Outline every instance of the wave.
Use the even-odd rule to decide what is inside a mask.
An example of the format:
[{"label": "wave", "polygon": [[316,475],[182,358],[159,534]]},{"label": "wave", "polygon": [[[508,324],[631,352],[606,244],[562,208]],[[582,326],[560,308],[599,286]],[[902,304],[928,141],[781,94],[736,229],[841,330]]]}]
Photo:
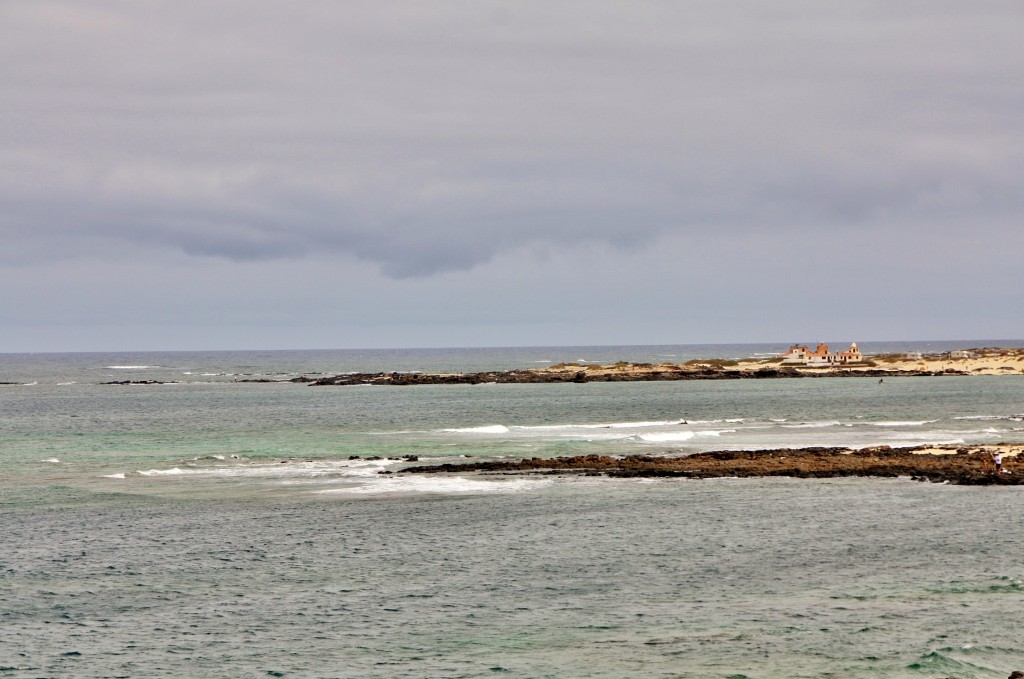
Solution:
[{"label": "wave", "polygon": [[621,429],[643,428],[665,426],[673,426],[687,423],[683,420],[674,420],[670,421],[649,421],[619,422],[584,424],[531,425],[515,427],[517,430],[530,431],[549,431],[583,429]]},{"label": "wave", "polygon": [[870,422],[862,423],[869,426],[884,427],[905,427],[920,426],[936,422],[939,420],[926,420],[924,421],[892,421]]},{"label": "wave", "polygon": [[140,370],[157,368],[160,366],[140,365],[114,365],[110,366],[105,366],[106,369],[121,370]]},{"label": "wave", "polygon": [[1019,422],[1024,421],[1024,414],[1017,414],[1015,415],[990,415],[962,416],[954,417],[951,419],[962,421],[1002,421],[1000,420]]},{"label": "wave", "polygon": [[907,669],[924,672],[929,675],[967,675],[974,676],[979,672],[989,673],[990,668],[976,663],[964,657],[959,657],[961,652],[949,647],[942,647],[921,655],[916,661],[907,665]]},{"label": "wave", "polygon": [[449,433],[460,433],[483,434],[500,434],[509,433],[510,429],[506,426],[500,425],[489,425],[460,428],[447,428],[439,431]]},{"label": "wave", "polygon": [[59,464],[60,460],[56,458],[51,458],[47,459],[41,460],[41,462],[51,464]]},{"label": "wave", "polygon": [[660,432],[637,435],[637,440],[652,443],[680,442],[702,437],[710,438],[719,437],[723,434],[736,433],[736,429],[725,429],[721,430],[692,431]]},{"label": "wave", "polygon": [[724,434],[735,433],[738,431],[734,429],[724,429],[722,430],[712,430],[702,431],[696,432],[697,436],[708,437],[718,437]]},{"label": "wave", "polygon": [[107,475],[103,475],[102,478],[121,479],[125,479],[125,473],[121,472],[123,473],[116,473]]},{"label": "wave", "polygon": [[461,477],[447,478],[428,478],[427,477],[377,477],[379,482],[355,486],[328,489],[316,491],[320,494],[375,494],[408,493],[469,494],[498,493],[514,493],[528,491],[551,485],[554,481],[550,479],[480,480]]},{"label": "wave", "polygon": [[643,434],[639,435],[637,439],[642,441],[656,443],[673,442],[686,441],[695,437],[696,433],[692,431],[685,431],[681,432],[667,432]]},{"label": "wave", "polygon": [[980,436],[987,438],[997,438],[1002,436],[1002,434],[1007,433],[1003,430],[999,430],[991,427],[986,429],[957,431],[956,433],[960,435]]},{"label": "wave", "polygon": [[843,426],[845,425],[838,421],[827,421],[823,422],[808,422],[797,424],[783,424],[782,428],[793,429],[824,428]]},{"label": "wave", "polygon": [[139,470],[138,473],[143,476],[154,476],[177,475],[184,475],[186,472],[176,467],[168,470],[150,469],[152,470]]},{"label": "wave", "polygon": [[189,465],[185,468],[138,470],[138,475],[152,477],[172,477],[187,476],[191,478],[266,478],[270,479],[299,478],[313,479],[327,477],[374,477],[385,467],[401,464],[404,460],[382,459],[373,460],[367,459],[345,460],[280,460],[272,462],[251,463],[233,460],[218,464],[219,460],[213,460],[209,466]]}]

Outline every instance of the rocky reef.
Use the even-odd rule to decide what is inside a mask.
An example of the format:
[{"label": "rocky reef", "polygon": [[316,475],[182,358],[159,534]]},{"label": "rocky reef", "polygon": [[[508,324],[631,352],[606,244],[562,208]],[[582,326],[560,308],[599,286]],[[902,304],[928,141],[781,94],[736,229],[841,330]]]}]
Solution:
[{"label": "rocky reef", "polygon": [[664,477],[698,479],[733,477],[784,477],[807,478],[864,477],[908,477],[921,481],[967,485],[1021,485],[1024,481],[1024,464],[1018,465],[1015,458],[1005,461],[1004,473],[996,474],[991,458],[992,447],[983,446],[952,448],[935,447],[895,448],[881,446],[866,449],[828,448],[781,449],[750,451],[714,451],[679,457],[589,455],[548,459],[535,458],[512,461],[471,462],[459,464],[423,465],[405,468],[399,473],[418,473],[422,474],[478,472],[506,474],[573,474],[618,477]]},{"label": "rocky reef", "polygon": [[954,370],[931,371],[927,370],[911,370],[863,369],[855,371],[841,368],[809,371],[786,367],[763,367],[751,370],[714,366],[690,366],[629,364],[628,369],[587,369],[581,368],[495,371],[470,373],[355,373],[316,378],[303,377],[293,378],[291,382],[306,382],[313,386],[380,385],[406,386],[415,385],[502,383],[511,384],[612,382],[746,379],[837,377],[876,377],[962,375],[966,373]]}]

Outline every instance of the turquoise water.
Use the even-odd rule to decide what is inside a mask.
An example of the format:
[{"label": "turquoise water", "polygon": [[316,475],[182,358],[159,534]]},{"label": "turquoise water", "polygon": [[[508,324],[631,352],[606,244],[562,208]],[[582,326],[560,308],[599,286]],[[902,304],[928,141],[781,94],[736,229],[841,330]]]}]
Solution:
[{"label": "turquoise water", "polygon": [[[348,352],[2,356],[0,396],[0,529],[5,538],[0,560],[0,676],[39,676],[635,677],[1003,677],[1024,666],[1019,641],[1024,513],[1017,488],[963,488],[889,479],[660,481],[470,475],[434,478],[388,474],[416,454],[421,461],[601,453],[681,454],[718,448],[1024,441],[1024,377],[784,380],[709,382],[319,388],[287,383],[237,384],[236,376],[334,372],[353,361]],[[579,348],[468,352],[466,361],[483,370],[505,361],[583,353]],[[407,352],[400,359],[432,371],[458,360],[458,352]],[[398,354],[363,352],[364,369],[391,369]],[[180,385],[102,385],[108,378],[181,379]],[[623,358],[696,349],[619,347]]]}]

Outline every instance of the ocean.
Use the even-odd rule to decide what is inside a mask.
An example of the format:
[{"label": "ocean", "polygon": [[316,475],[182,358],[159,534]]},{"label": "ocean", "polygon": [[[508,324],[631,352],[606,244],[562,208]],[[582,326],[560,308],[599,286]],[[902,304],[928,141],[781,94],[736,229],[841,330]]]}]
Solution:
[{"label": "ocean", "polygon": [[[4,548],[0,552],[0,677],[122,676],[457,677],[1005,677],[1024,666],[1022,643],[1024,503],[1018,488],[933,485],[902,479],[760,479],[652,480],[591,477],[381,474],[415,463],[588,454],[680,455],[710,450],[1024,441],[1024,375],[869,379],[865,378],[392,387],[314,387],[282,381],[256,383],[243,380],[375,371],[472,372],[570,362],[658,362],[771,355],[786,346],[769,344],[480,349],[10,354],[0,359],[0,517]],[[930,352],[979,346],[1024,346],[1023,341],[860,343],[866,353]],[[165,384],[102,384],[124,380]]]}]

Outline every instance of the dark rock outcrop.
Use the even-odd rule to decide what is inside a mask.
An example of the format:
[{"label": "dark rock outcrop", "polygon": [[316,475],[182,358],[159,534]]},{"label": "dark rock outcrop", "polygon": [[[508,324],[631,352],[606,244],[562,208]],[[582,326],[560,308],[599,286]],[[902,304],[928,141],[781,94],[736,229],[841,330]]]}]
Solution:
[{"label": "dark rock outcrop", "polygon": [[636,370],[609,371],[567,370],[517,370],[468,373],[403,373],[397,372],[353,373],[314,378],[303,376],[289,381],[307,383],[313,386],[383,385],[391,386],[481,384],[485,383],[526,384],[701,380],[843,377],[912,377],[967,374],[961,371],[928,371],[924,370],[902,371],[875,369],[856,371],[837,368],[809,371],[803,371],[788,367],[763,367],[753,371],[709,366],[684,367],[676,366],[657,366]]},{"label": "dark rock outcrop", "polygon": [[151,385],[174,384],[179,383],[175,381],[145,380],[122,380],[120,381],[110,381],[102,383],[104,385]]},{"label": "dark rock outcrop", "polygon": [[438,473],[461,472],[577,474],[595,474],[621,478],[636,477],[678,477],[696,479],[731,477],[762,477],[779,476],[800,478],[873,477],[910,477],[914,480],[965,485],[1024,485],[1024,463],[1018,468],[1014,459],[1013,468],[1005,467],[1009,473],[997,474],[993,470],[989,451],[980,449],[944,455],[915,452],[923,448],[893,448],[881,446],[862,450],[839,448],[819,448],[705,452],[683,457],[659,457],[640,455],[618,457],[591,455],[547,459],[533,458],[516,461],[496,461],[416,466],[403,469],[402,473]]}]

